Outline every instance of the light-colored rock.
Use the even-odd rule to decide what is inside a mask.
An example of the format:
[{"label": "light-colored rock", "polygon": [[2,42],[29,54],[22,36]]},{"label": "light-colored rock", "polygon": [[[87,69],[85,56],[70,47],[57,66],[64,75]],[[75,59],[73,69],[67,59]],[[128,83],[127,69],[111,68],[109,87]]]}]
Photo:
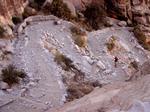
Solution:
[{"label": "light-colored rock", "polygon": [[8,44],[8,46],[7,44],[3,50],[5,53],[9,53],[10,54],[14,53],[14,49],[12,44]]},{"label": "light-colored rock", "polygon": [[10,88],[8,84],[5,82],[1,81],[0,84],[0,89],[5,90],[9,89]]},{"label": "light-colored rock", "polygon": [[27,6],[24,10],[23,16],[26,17],[33,16],[37,14],[37,12],[34,8]]},{"label": "light-colored rock", "polygon": [[128,26],[127,25],[126,21],[121,21],[117,24],[122,27]]},{"label": "light-colored rock", "polygon": [[106,112],[149,112],[150,106],[150,99],[149,101],[150,96],[149,87],[150,89],[149,78],[150,80],[150,75],[148,75],[136,81],[130,82],[115,83],[111,85],[107,85],[101,88],[97,88],[91,93],[87,95],[80,99],[70,102],[59,108],[55,109],[51,109],[46,112],[49,112],[91,112],[101,112],[102,110]]},{"label": "light-colored rock", "polygon": [[64,0],[64,2],[67,6],[71,12],[71,13],[75,18],[77,16],[75,7],[74,6],[70,1],[66,0]]}]

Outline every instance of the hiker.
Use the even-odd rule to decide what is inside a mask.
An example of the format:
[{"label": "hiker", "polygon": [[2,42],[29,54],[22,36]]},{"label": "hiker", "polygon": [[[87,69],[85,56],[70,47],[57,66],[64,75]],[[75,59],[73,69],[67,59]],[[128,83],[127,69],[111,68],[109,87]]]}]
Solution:
[{"label": "hiker", "polygon": [[115,66],[116,67],[117,67],[117,63],[119,59],[115,56],[114,60]]}]

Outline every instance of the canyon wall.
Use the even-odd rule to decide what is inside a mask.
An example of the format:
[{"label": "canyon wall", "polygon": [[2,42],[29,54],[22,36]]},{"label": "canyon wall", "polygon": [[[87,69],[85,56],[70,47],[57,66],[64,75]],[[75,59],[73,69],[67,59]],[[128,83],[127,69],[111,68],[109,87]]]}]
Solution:
[{"label": "canyon wall", "polygon": [[0,23],[3,24],[12,24],[11,21],[12,16],[21,14],[23,11],[26,0],[0,0]]},{"label": "canyon wall", "polygon": [[[106,7],[108,15],[112,17],[117,18],[119,19],[128,21],[133,22],[133,21],[139,24],[149,25],[150,23],[150,9],[149,11],[150,1],[148,0],[100,0],[102,1],[96,0],[69,0],[69,2],[73,2],[72,3],[76,8],[80,10],[85,8],[86,5],[92,3],[97,3],[101,5]],[[10,20],[13,15],[17,15],[23,12],[23,11],[25,4],[28,0],[1,0],[0,3],[0,22],[5,23],[9,23],[10,25]]]}]

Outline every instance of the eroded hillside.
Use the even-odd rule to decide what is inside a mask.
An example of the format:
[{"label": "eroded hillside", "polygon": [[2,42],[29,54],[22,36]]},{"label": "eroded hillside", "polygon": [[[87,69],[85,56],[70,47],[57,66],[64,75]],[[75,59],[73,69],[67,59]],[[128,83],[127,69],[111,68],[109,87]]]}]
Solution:
[{"label": "eroded hillside", "polygon": [[[52,2],[51,0],[31,1],[33,0],[27,2],[26,7],[21,18],[17,16],[11,21],[11,17],[15,14],[20,14],[14,9],[10,10],[11,14],[7,11],[7,20],[13,22],[14,26],[8,26],[9,22],[0,26],[0,34],[2,38],[0,42],[1,53],[0,56],[1,75],[0,80],[0,112],[71,112],[149,112],[149,71],[149,44],[148,33],[149,23],[139,23],[135,18],[140,15],[134,13],[137,12],[136,7],[146,6],[143,13],[147,14],[148,1],[126,1],[117,2],[116,0],[106,1],[77,1],[79,0],[69,1]],[[23,7],[24,0],[17,3],[12,1],[20,8]],[[115,4],[111,9],[107,10],[111,3]],[[131,11],[129,9],[131,8],[136,10]],[[4,13],[0,14],[4,17]],[[143,15],[143,18],[148,17]]]}]

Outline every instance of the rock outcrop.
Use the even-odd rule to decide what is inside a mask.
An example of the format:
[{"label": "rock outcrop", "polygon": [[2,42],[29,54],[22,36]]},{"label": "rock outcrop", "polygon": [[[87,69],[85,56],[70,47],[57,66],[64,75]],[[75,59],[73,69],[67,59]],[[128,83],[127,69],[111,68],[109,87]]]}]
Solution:
[{"label": "rock outcrop", "polygon": [[24,9],[24,6],[26,2],[26,0],[1,0],[0,3],[0,23],[3,24],[10,24],[11,26],[12,22],[11,23],[12,16],[16,16],[22,13]]},{"label": "rock outcrop", "polygon": [[119,83],[114,83],[113,85],[109,85],[102,88],[96,88],[93,92],[86,96],[85,96],[82,98],[66,104],[61,108],[57,109],[52,109],[46,112],[149,112],[150,108],[150,103],[149,99],[150,93],[149,91],[150,87],[149,81],[150,77],[150,75],[146,75],[148,76],[145,76],[139,80],[131,82]]}]

